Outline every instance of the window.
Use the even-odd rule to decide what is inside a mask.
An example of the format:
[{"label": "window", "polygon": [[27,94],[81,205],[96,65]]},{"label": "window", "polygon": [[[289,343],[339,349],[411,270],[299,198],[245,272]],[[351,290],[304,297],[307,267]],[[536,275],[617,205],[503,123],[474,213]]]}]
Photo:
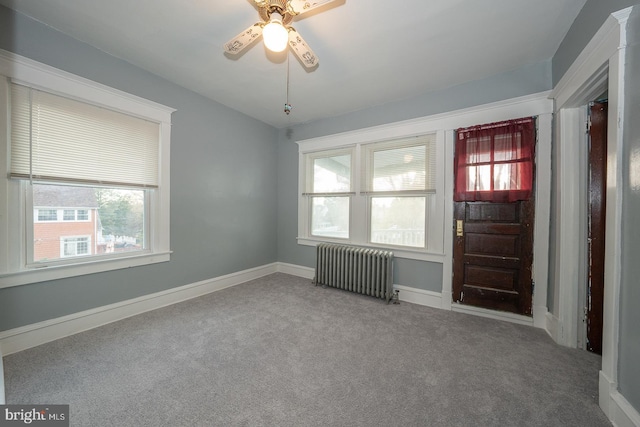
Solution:
[{"label": "window", "polygon": [[75,221],[76,217],[76,211],[74,210],[65,210],[67,209],[63,210],[63,221]]},{"label": "window", "polygon": [[365,166],[365,190],[368,194],[370,218],[369,243],[425,248],[427,204],[431,195],[435,194],[435,152],[434,135],[365,146],[366,161]]},{"label": "window", "polygon": [[[63,217],[63,221],[89,221],[89,209],[63,209],[62,212]],[[47,190],[46,189],[39,191],[43,192]]]},{"label": "window", "polygon": [[310,175],[307,181],[307,193],[311,206],[311,235],[345,239],[349,239],[350,200],[352,193],[352,155],[350,151],[338,151],[316,154],[312,154],[307,157],[307,169]]},{"label": "window", "polygon": [[535,126],[533,117],[459,129],[457,130],[456,157],[456,170],[455,201],[477,201],[510,202],[529,199],[532,191],[534,160]]},{"label": "window", "polygon": [[57,221],[57,215],[58,211],[55,209],[38,209],[37,214],[37,221],[45,222],[46,221]]},{"label": "window", "polygon": [[169,261],[169,150],[171,109],[118,91],[20,57],[0,55],[0,68],[10,75],[0,77],[0,128],[10,129],[9,137],[0,134],[0,150],[8,154],[9,163],[0,165],[0,185],[8,191],[0,191],[1,208],[8,213],[5,220],[0,214],[0,240],[20,242],[14,251],[0,251],[0,287],[22,284],[165,261]]},{"label": "window", "polygon": [[368,246],[391,248],[397,251],[439,253],[442,249],[442,226],[438,224],[443,206],[437,183],[437,133],[428,133],[423,135],[385,140],[373,143],[359,143],[343,148],[337,148],[320,151],[301,152],[301,185],[299,241],[334,241]]},{"label": "window", "polygon": [[84,237],[66,237],[61,240],[61,258],[68,257],[72,257],[86,255],[90,255],[90,236]]}]

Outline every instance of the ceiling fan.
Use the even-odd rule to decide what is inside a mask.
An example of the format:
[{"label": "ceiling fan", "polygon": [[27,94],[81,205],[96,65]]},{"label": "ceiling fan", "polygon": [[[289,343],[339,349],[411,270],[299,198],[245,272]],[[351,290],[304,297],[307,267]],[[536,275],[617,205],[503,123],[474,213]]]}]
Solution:
[{"label": "ceiling fan", "polygon": [[237,55],[244,51],[262,36],[267,48],[275,52],[282,52],[288,45],[305,68],[310,69],[315,67],[318,63],[317,57],[294,28],[289,25],[295,17],[337,0],[252,0],[258,9],[259,15],[262,20],[249,27],[224,45],[225,51],[231,55]]}]

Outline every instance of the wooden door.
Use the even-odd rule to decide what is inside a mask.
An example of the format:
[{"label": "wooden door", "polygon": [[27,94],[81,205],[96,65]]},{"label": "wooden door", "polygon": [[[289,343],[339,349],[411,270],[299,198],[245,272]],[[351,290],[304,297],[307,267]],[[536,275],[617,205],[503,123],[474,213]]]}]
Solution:
[{"label": "wooden door", "polygon": [[480,202],[454,202],[454,213],[453,301],[467,305],[531,316],[532,296],[532,261],[533,239],[534,200],[506,203]]},{"label": "wooden door", "polygon": [[602,353],[603,306],[604,292],[604,261],[605,239],[606,183],[607,124],[607,102],[597,102],[590,105],[589,110],[590,125],[589,132],[589,180],[588,184],[589,192],[588,221],[588,279],[586,309],[587,335],[587,350],[598,354]]}]

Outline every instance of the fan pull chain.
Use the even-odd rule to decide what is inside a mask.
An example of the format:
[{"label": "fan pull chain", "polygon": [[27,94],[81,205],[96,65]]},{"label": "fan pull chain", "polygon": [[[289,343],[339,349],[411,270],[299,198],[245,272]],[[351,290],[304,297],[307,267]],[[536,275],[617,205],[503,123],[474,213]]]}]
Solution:
[{"label": "fan pull chain", "polygon": [[286,102],[284,106],[284,111],[288,116],[293,108],[289,102],[289,61],[290,55],[288,51],[287,53],[287,63],[286,84]]}]

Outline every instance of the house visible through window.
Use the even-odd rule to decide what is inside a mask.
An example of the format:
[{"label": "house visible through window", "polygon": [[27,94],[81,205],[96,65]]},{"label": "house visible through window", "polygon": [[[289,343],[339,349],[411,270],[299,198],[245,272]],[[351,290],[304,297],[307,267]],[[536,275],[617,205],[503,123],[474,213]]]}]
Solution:
[{"label": "house visible through window", "polygon": [[[34,205],[38,220],[33,223],[33,258],[35,262],[48,261],[75,256],[113,254],[143,250],[145,238],[144,230],[145,218],[145,191],[137,189],[119,189],[89,186],[80,186],[33,183],[32,188]],[[74,239],[69,240],[69,236],[85,235],[89,237],[83,241],[79,251],[65,244],[60,250],[60,241],[75,243]],[[67,208],[48,209],[47,206],[58,207],[65,204]]]},{"label": "house visible through window", "polygon": [[0,274],[3,286],[12,286],[169,261],[170,257],[170,226],[169,221],[171,116],[173,109],[47,66],[25,58],[0,57],[0,108],[9,114],[0,115],[0,128],[9,130],[0,134],[0,150],[7,162],[0,162],[0,181],[2,205],[7,207],[7,219],[0,228],[0,241],[11,241],[13,250],[0,252]]}]

